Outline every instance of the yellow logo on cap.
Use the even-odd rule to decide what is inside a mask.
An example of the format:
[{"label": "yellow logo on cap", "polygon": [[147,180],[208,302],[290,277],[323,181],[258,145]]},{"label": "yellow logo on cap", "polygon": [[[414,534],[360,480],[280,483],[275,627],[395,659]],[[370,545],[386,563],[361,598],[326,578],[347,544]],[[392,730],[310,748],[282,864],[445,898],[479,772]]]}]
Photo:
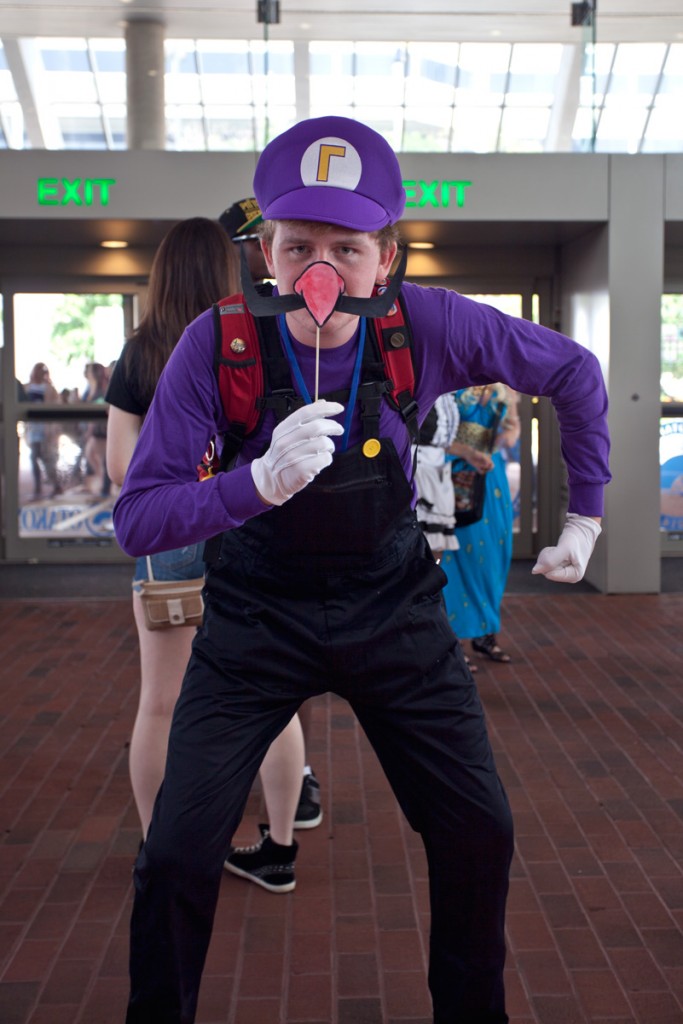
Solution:
[{"label": "yellow logo on cap", "polygon": [[362,174],[362,164],[360,155],[356,148],[345,139],[332,136],[328,136],[316,140],[307,147],[301,159],[300,168],[301,179],[304,186],[323,186],[334,187],[354,191],[359,182]]},{"label": "yellow logo on cap", "polygon": [[329,181],[330,169],[330,161],[332,157],[344,157],[346,153],[346,147],[342,146],[326,144],[322,144],[320,148],[317,176],[317,180],[325,182]]}]

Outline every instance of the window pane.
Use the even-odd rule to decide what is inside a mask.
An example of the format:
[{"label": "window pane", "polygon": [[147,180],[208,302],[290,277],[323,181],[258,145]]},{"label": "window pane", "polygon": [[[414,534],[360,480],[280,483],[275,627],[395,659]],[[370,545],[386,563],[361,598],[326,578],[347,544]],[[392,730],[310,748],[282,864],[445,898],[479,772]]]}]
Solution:
[{"label": "window pane", "polygon": [[311,75],[330,76],[351,76],[353,72],[354,56],[352,43],[344,42],[312,42],[309,46],[309,64]]},{"label": "window pane", "polygon": [[208,149],[213,150],[223,150],[248,151],[256,149],[254,109],[250,106],[208,106],[206,110],[206,125]]},{"label": "window pane", "polygon": [[326,113],[340,115],[348,115],[351,107],[354,86],[353,75],[354,62],[353,43],[312,42],[309,47],[309,80],[311,111],[312,116],[321,116]]},{"label": "window pane", "polygon": [[206,149],[203,115],[203,109],[199,106],[182,105],[174,106],[168,105],[166,109],[167,148],[182,151],[202,151]]},{"label": "window pane", "polygon": [[662,298],[661,313],[661,402],[683,402],[683,294],[664,294]]},{"label": "window pane", "polygon": [[95,69],[102,73],[110,73],[121,74],[126,72],[126,60],[125,43],[123,39],[92,39],[90,43]]},{"label": "window pane", "polygon": [[25,130],[22,106],[17,102],[0,104],[0,131],[3,148],[23,149],[29,145],[25,135]]},{"label": "window pane", "polygon": [[671,94],[675,95],[680,103],[680,98],[683,93],[683,44],[674,44],[669,47],[669,52],[665,64],[659,92],[665,94]]},{"label": "window pane", "polygon": [[296,111],[294,107],[279,106],[270,108],[267,119],[262,108],[256,111],[255,119],[256,123],[256,149],[262,149],[267,142],[291,127],[296,123]]},{"label": "window pane", "polygon": [[404,100],[405,50],[400,44],[358,43],[356,49],[354,92],[354,100],[359,106],[376,101],[379,95],[386,106],[401,106]]},{"label": "window pane", "polygon": [[457,104],[464,105],[490,106],[497,103],[502,103],[506,90],[511,48],[508,44],[493,44],[463,43],[460,49],[460,60],[457,84]]},{"label": "window pane", "polygon": [[667,102],[661,102],[662,98],[658,98],[655,109],[651,111],[646,127],[644,140],[641,148],[641,152],[683,152],[683,138],[678,121],[679,100],[670,97]]},{"label": "window pane", "polygon": [[647,114],[647,109],[638,109],[631,105],[626,105],[604,110],[599,120],[596,142],[596,149],[601,152],[623,152],[636,153],[639,145]]},{"label": "window pane", "polygon": [[452,147],[453,151],[476,152],[496,152],[501,115],[501,108],[456,109],[453,118],[453,128]]},{"label": "window pane", "polygon": [[17,96],[12,76],[9,70],[0,69],[0,102],[11,102],[16,101]]},{"label": "window pane", "polygon": [[550,115],[549,109],[522,109],[516,108],[508,108],[503,111],[499,144],[499,150],[503,152],[541,152],[547,132]]},{"label": "window pane", "polygon": [[403,133],[402,149],[411,152],[448,152],[450,145],[452,114],[450,107],[429,107],[425,108],[413,107],[406,109]]},{"label": "window pane", "polygon": [[198,64],[202,75],[224,75],[228,76],[243,75],[248,75],[250,70],[248,41],[204,40],[198,40],[196,44]]},{"label": "window pane", "polygon": [[90,62],[86,47],[85,39],[69,40],[60,40],[61,45],[57,48],[52,40],[37,40],[44,69],[49,72],[91,72]]},{"label": "window pane", "polygon": [[97,103],[98,97],[94,75],[90,73],[77,73],[61,72],[50,75],[46,87],[50,103],[68,103],[73,101],[76,96],[79,102],[90,103]]},{"label": "window pane", "polygon": [[405,95],[406,105],[416,106],[431,105],[447,107],[452,105],[455,94],[455,81],[459,52],[458,44],[438,45],[410,44],[408,48],[407,61],[407,72],[405,84]]},{"label": "window pane", "polygon": [[65,149],[107,149],[100,107],[96,104],[80,104],[56,104],[54,110],[63,139]]},{"label": "window pane", "polygon": [[215,74],[201,75],[201,92],[204,103],[223,105],[227,102],[238,105],[253,103],[252,77],[248,74]]},{"label": "window pane", "polygon": [[90,40],[92,60],[95,71],[96,86],[100,102],[105,103],[126,103],[126,66],[125,43],[122,39]]},{"label": "window pane", "polygon": [[613,87],[620,90],[651,92],[657,77],[661,71],[667,48],[664,43],[647,44],[643,43],[622,43],[617,48],[612,71]]},{"label": "window pane", "polygon": [[512,49],[508,93],[506,100],[506,105],[535,106],[552,106],[556,90],[556,81],[562,57],[562,46],[558,44],[515,44]]},{"label": "window pane", "polygon": [[266,44],[260,41],[253,41],[250,45],[251,62],[252,74],[263,74],[267,73],[284,76],[293,76],[294,70],[294,51],[292,42],[270,42]]},{"label": "window pane", "polygon": [[186,74],[193,75],[197,73],[197,66],[194,43],[192,40],[167,39],[164,44],[165,54],[165,68],[166,74]]},{"label": "window pane", "polygon": [[[14,319],[16,343],[16,377],[29,389],[29,412],[18,424],[19,458],[19,536],[61,539],[108,537],[112,535],[111,511],[114,499],[110,482],[105,473],[106,418],[102,416],[102,399],[110,366],[120,353],[124,328],[122,295],[87,294],[43,294],[26,293],[14,295]],[[84,416],[56,417],[40,410],[48,402],[77,408]],[[33,370],[41,365],[47,367],[50,390],[46,388],[45,375]],[[94,365],[95,369],[86,376],[86,367]],[[94,380],[99,381],[99,391],[95,390]]]},{"label": "window pane", "polygon": [[199,76],[195,74],[182,74],[166,73],[165,78],[165,99],[167,103],[174,104],[201,103]]}]

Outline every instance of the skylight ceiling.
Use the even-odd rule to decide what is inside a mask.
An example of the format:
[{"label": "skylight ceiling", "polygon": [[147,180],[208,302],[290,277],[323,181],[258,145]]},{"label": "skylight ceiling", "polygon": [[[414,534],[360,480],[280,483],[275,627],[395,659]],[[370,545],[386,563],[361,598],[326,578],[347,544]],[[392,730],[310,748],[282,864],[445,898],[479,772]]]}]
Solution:
[{"label": "skylight ceiling", "polygon": [[166,147],[172,150],[257,150],[277,132],[306,116],[335,112],[363,119],[383,132],[397,150],[447,152],[679,152],[683,150],[683,3],[679,0],[603,0],[599,1],[595,47],[586,28],[571,25],[569,0],[483,0],[467,4],[451,0],[432,0],[417,11],[413,0],[375,0],[372,7],[350,0],[321,4],[316,0],[281,0],[279,24],[257,24],[255,0],[0,0],[0,148],[125,149],[126,141],[125,22],[148,18],[162,23],[166,40]]},{"label": "skylight ceiling", "polygon": [[[458,152],[540,152],[544,151],[683,152],[683,43],[597,43],[594,49],[551,43],[500,43],[316,42],[168,39],[166,43],[166,145],[169,150],[259,150],[268,139],[303,116],[335,113],[355,117],[381,130],[397,151]],[[126,149],[126,94],[124,39],[40,38],[0,46],[0,148]],[[32,103],[42,114],[33,126],[24,110]],[[295,71],[303,60],[308,71],[305,89]],[[302,113],[302,91],[309,109]]]}]

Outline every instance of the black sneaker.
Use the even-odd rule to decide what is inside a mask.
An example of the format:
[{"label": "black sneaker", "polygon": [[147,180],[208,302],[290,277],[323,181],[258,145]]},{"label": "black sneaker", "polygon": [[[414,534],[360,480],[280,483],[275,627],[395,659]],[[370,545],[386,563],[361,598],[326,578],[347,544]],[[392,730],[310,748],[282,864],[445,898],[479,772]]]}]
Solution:
[{"label": "black sneaker", "polygon": [[285,846],[275,843],[270,837],[268,826],[261,824],[259,828],[262,835],[261,841],[253,846],[232,848],[224,864],[225,869],[239,876],[252,881],[272,893],[286,893],[294,890],[296,884],[294,870],[294,864],[298,848],[296,841],[290,846]]},{"label": "black sneaker", "polygon": [[294,829],[311,829],[318,826],[323,821],[323,813],[321,807],[321,800],[320,785],[312,772],[304,776],[301,793],[293,825]]}]

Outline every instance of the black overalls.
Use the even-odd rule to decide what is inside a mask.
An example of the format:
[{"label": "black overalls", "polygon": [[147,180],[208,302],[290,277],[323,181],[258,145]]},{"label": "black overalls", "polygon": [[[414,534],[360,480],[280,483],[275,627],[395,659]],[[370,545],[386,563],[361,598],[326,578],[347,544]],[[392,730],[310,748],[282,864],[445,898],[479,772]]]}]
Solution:
[{"label": "black overalls", "polygon": [[207,569],[205,625],[197,635],[172,724],[165,780],[156,803],[148,839],[136,863],[131,943],[131,997],[126,1024],[190,1024],[195,1018],[198,991],[226,854],[266,749],[305,699],[330,690],[347,699],[372,744],[411,826],[422,834],[428,860],[432,914],[429,979],[436,1024],[503,1024],[506,1020],[502,979],[504,956],[504,909],[512,847],[512,825],[507,801],[494,766],[477,692],[445,613],[440,591],[446,578],[432,556],[410,506],[411,489],[391,440],[381,439],[380,453],[368,459],[360,445],[334,457],[334,463],[291,500],[222,535],[219,558]]}]

